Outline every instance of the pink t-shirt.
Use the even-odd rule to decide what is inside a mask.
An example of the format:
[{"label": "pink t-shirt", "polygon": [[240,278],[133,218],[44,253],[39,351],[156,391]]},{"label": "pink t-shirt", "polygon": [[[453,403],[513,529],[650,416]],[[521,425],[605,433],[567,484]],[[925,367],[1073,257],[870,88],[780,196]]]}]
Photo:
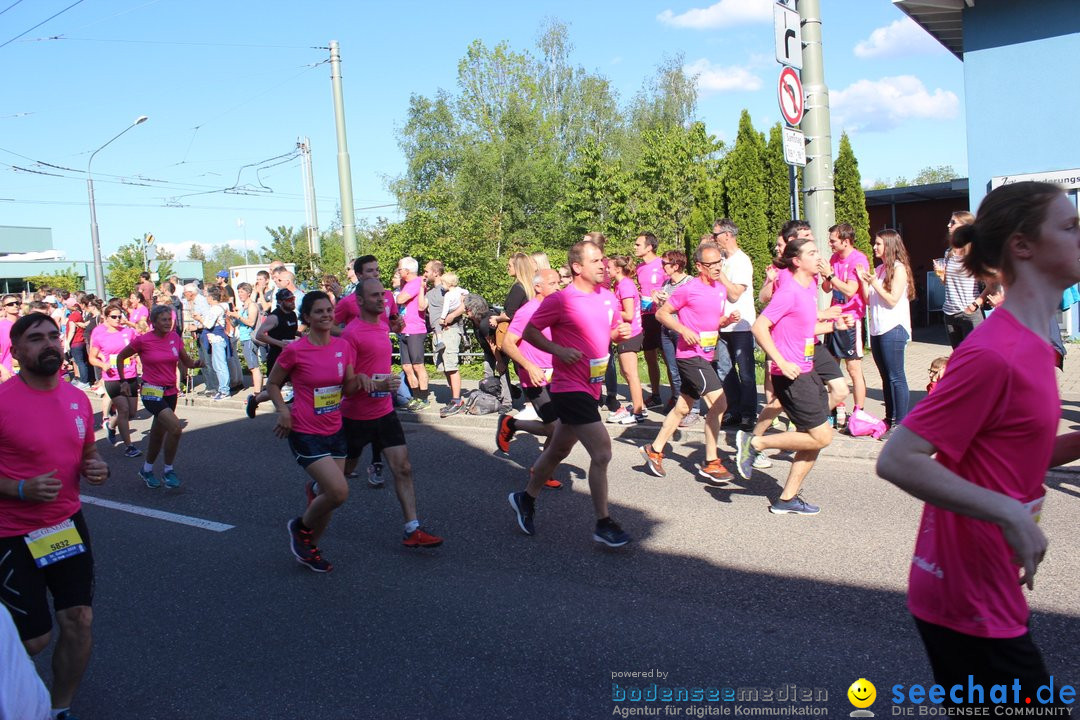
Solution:
[{"label": "pink t-shirt", "polygon": [[[90,345],[97,348],[101,359],[108,366],[101,378],[106,381],[116,381],[121,379],[114,362],[115,357],[137,337],[135,329],[124,327],[112,333],[106,325],[100,325],[92,331]],[[137,370],[132,356],[125,362],[123,375],[123,379],[133,379],[137,377]]]},{"label": "pink t-shirt", "polygon": [[564,289],[546,298],[528,323],[539,330],[551,328],[551,339],[555,344],[575,349],[582,353],[582,358],[572,365],[566,365],[557,356],[553,356],[553,376],[550,386],[551,392],[586,392],[598,399],[602,388],[609,358],[612,331],[622,322],[618,310],[618,301],[610,291],[598,286],[588,294],[571,284]]},{"label": "pink t-shirt", "polygon": [[[353,292],[339,300],[334,309],[334,323],[345,326],[360,315],[357,297]],[[397,307],[392,291],[386,290],[385,295],[384,312],[380,321],[385,330],[389,328],[389,317],[397,312]]]},{"label": "pink t-shirt", "polygon": [[[1045,493],[1043,480],[1050,463],[1061,411],[1052,346],[1019,323],[1006,309],[998,309],[961,344],[949,359],[948,369],[931,394],[919,402],[901,424],[937,448],[936,461],[968,481],[1028,504],[1037,520]],[[908,606],[915,617],[973,636],[1009,639],[1027,633],[1029,612],[1019,581],[1019,568],[1011,562],[1012,553],[998,525],[925,504],[909,576]]]},{"label": "pink t-shirt", "polygon": [[726,313],[726,287],[721,283],[710,284],[698,277],[679,287],[669,296],[668,301],[677,313],[679,322],[697,333],[700,341],[699,345],[690,346],[679,336],[676,349],[676,359],[700,357],[711,363],[714,358],[718,340],[720,322]]},{"label": "pink t-shirt", "polygon": [[11,352],[10,332],[14,322],[5,319],[0,321],[0,363],[8,370],[13,372],[13,358]]},{"label": "pink t-shirt", "polygon": [[[633,314],[630,321],[631,329],[631,337],[635,337],[642,333],[641,316],[641,299],[636,286],[633,281],[628,278],[624,278],[617,283],[616,290],[616,295],[619,302],[619,308],[621,312],[624,299],[631,299],[633,304]],[[622,322],[620,314],[620,322]]]},{"label": "pink t-shirt", "polygon": [[403,333],[407,335],[415,334],[424,335],[427,331],[424,315],[419,309],[419,297],[424,291],[423,280],[417,276],[405,284],[401,289],[399,294],[409,295],[410,299],[405,303],[404,318],[405,323]]},{"label": "pink t-shirt", "polygon": [[0,475],[14,480],[25,480],[55,470],[55,477],[61,480],[62,486],[56,499],[47,503],[29,502],[6,496],[0,496],[0,537],[17,536],[64,521],[80,510],[79,479],[84,448],[94,444],[93,411],[88,395],[63,381],[52,391],[36,391],[17,378],[0,385]]},{"label": "pink t-shirt", "polygon": [[[543,298],[535,297],[517,309],[509,325],[507,332],[521,338],[525,327],[542,303]],[[544,352],[522,339],[518,344],[519,349],[526,359],[541,369],[549,370],[553,369],[552,356],[548,353]],[[535,387],[527,372],[518,372],[519,378],[523,387]],[[541,331],[546,338],[551,339],[551,331],[549,327]],[[546,381],[539,386],[548,385]]]},{"label": "pink t-shirt", "polygon": [[282,351],[276,362],[288,372],[294,391],[294,401],[291,409],[293,430],[301,433],[321,435],[332,435],[342,428],[340,408],[347,367],[354,366],[354,353],[351,344],[339,337],[333,337],[326,346],[315,346],[307,336],[287,345]]},{"label": "pink t-shirt", "polygon": [[653,314],[657,309],[652,300],[652,293],[660,288],[667,282],[668,277],[663,270],[663,260],[659,256],[650,261],[639,265],[636,269],[636,274],[641,296],[641,313],[646,314]]},{"label": "pink t-shirt", "polygon": [[148,321],[149,311],[144,305],[140,304],[128,313],[128,321],[134,324],[138,324],[141,321]]},{"label": "pink t-shirt", "polygon": [[135,337],[130,345],[139,356],[142,365],[144,382],[166,389],[164,395],[173,395],[177,393],[176,382],[176,372],[183,340],[174,332],[170,331],[163,337],[151,331]]},{"label": "pink t-shirt", "polygon": [[[859,250],[853,249],[846,258],[841,258],[838,253],[832,256],[830,262],[835,278],[843,282],[858,281],[857,268],[869,270],[870,266],[867,257]],[[843,313],[850,313],[860,320],[866,315],[866,303],[858,288],[850,299],[845,300],[843,294],[834,289],[833,294],[832,305],[840,305]]]},{"label": "pink t-shirt", "polygon": [[[354,371],[370,376],[391,374],[392,347],[384,316],[380,316],[381,320],[373,325],[358,318],[348,324],[342,336],[352,347],[354,354]],[[342,412],[345,418],[357,420],[367,420],[380,418],[393,411],[393,399],[391,393],[378,391],[368,394],[361,389],[354,394],[345,398],[342,403]]]},{"label": "pink t-shirt", "polygon": [[[778,282],[770,303],[761,313],[773,323],[771,330],[772,338],[780,354],[786,361],[795,363],[801,373],[810,372],[813,367],[818,286],[813,280],[804,288],[791,273],[781,283],[780,278],[788,271],[782,271],[777,278]],[[768,369],[773,376],[783,374],[771,361]]]}]

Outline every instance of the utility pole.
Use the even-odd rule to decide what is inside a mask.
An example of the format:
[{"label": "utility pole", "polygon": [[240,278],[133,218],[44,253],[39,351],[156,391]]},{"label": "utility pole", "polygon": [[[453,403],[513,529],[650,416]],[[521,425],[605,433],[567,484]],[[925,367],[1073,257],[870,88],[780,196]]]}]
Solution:
[{"label": "utility pole", "polygon": [[309,138],[305,137],[298,140],[297,145],[301,155],[301,167],[304,185],[305,201],[306,229],[308,239],[309,251],[314,257],[321,254],[321,244],[319,236],[316,202],[314,187],[310,142]]},{"label": "utility pole", "polygon": [[798,0],[798,11],[801,19],[803,48],[802,82],[805,93],[805,115],[801,125],[806,137],[806,165],[804,173],[805,212],[813,230],[817,245],[823,256],[828,257],[828,228],[835,224],[835,198],[828,90],[825,79],[823,63],[820,0]]},{"label": "utility pole", "polygon": [[337,157],[338,165],[340,200],[341,204],[343,240],[346,260],[350,261],[357,256],[357,251],[350,162],[347,144],[341,76],[339,45],[337,41],[330,41],[330,52],[331,75],[338,151]]}]

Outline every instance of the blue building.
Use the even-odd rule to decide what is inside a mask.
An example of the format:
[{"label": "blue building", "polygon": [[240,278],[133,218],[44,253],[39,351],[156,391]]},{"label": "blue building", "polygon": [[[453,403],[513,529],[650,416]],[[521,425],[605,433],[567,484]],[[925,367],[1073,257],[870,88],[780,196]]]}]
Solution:
[{"label": "blue building", "polygon": [[[964,63],[966,127],[970,208],[974,211],[987,192],[1000,185],[1023,180],[1056,182],[1068,190],[1074,203],[1080,190],[1080,144],[1073,138],[1080,113],[1080,96],[1075,79],[1075,60],[1080,51],[1080,0],[893,0],[894,4]],[[1061,320],[1067,335],[1080,338],[1080,306],[1075,306]]]}]

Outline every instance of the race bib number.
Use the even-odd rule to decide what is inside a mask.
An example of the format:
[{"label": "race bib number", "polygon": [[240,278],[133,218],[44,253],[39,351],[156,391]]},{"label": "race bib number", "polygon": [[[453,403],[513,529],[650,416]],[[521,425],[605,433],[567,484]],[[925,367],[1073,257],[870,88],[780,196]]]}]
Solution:
[{"label": "race bib number", "polygon": [[553,375],[553,368],[542,368],[544,376],[545,382],[550,383],[552,379]]},{"label": "race bib number", "polygon": [[708,331],[699,333],[699,347],[710,356],[712,356],[714,352],[718,341],[719,333],[718,331]]},{"label": "race bib number", "polygon": [[[371,377],[373,383],[377,384],[388,383],[391,376],[388,374],[373,374]],[[374,398],[380,398],[389,397],[391,393],[388,391],[373,390],[369,393],[369,397]]]},{"label": "race bib number", "polygon": [[161,401],[164,396],[164,387],[148,384],[144,384],[142,387],[141,393],[144,400]]},{"label": "race bib number", "polygon": [[606,355],[605,357],[592,359],[589,360],[590,369],[589,384],[596,384],[603,383],[605,378],[609,358]]},{"label": "race bib number", "polygon": [[85,552],[86,548],[82,538],[70,519],[56,525],[31,532],[24,538],[27,545],[37,567],[43,567]]},{"label": "race bib number", "polygon": [[1040,521],[1042,509],[1045,498],[1044,496],[1024,504],[1032,516],[1033,520],[1037,523]]},{"label": "race bib number", "polygon": [[342,389],[341,385],[330,386],[314,388],[313,395],[315,415],[319,415],[326,414],[338,410],[341,401]]},{"label": "race bib number", "polygon": [[814,338],[812,337],[806,339],[804,349],[804,362],[813,362],[815,351],[815,345]]}]

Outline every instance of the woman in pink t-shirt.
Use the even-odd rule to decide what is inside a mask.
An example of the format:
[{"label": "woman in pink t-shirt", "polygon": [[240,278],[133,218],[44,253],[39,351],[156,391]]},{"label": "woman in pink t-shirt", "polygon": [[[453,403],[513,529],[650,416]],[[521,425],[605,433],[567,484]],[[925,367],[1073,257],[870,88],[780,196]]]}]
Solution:
[{"label": "woman in pink t-shirt", "polygon": [[642,387],[638,371],[638,353],[643,350],[643,338],[640,295],[633,278],[635,274],[635,260],[628,256],[615,256],[609,259],[609,264],[613,274],[613,290],[619,302],[622,321],[631,324],[631,336],[627,340],[619,342],[616,347],[620,368],[627,382],[632,405],[620,408],[608,416],[607,422],[628,425],[643,423],[645,419]]},{"label": "woman in pink t-shirt", "polygon": [[[109,302],[103,312],[104,322],[93,330],[88,347],[89,363],[101,370],[106,394],[103,399],[102,416],[110,444],[115,445],[117,428],[126,447],[124,454],[128,457],[137,457],[142,454],[131,441],[129,421],[137,412],[137,393],[138,371],[134,359],[130,358],[118,364],[117,359],[120,353],[137,336],[133,329],[122,326],[125,316],[121,300],[114,299]],[[110,420],[110,407],[115,407],[116,417]],[[128,393],[123,393],[121,387],[128,384]]]},{"label": "woman in pink t-shirt", "polygon": [[982,201],[975,222],[956,230],[956,244],[971,247],[963,262],[972,276],[1000,280],[1009,290],[1004,304],[970,334],[949,359],[948,372],[907,417],[880,454],[877,473],[925,503],[909,577],[908,604],[926,648],[937,683],[946,689],[971,682],[984,686],[1021,684],[1017,699],[1009,690],[1007,703],[1033,701],[1038,687],[1052,682],[1028,629],[1029,612],[1022,588],[1033,589],[1033,577],[1046,552],[1047,540],[1038,524],[1045,493],[1043,479],[1048,468],[1080,458],[1080,432],[1057,436],[1060,404],[1048,329],[1064,289],[1080,280],[1080,227],[1076,207],[1056,185],[1023,181],[997,188]]},{"label": "woman in pink t-shirt", "polygon": [[[267,381],[267,390],[278,412],[274,435],[287,439],[297,461],[312,477],[306,486],[308,504],[305,512],[288,523],[292,552],[298,561],[316,572],[329,572],[333,566],[322,557],[317,543],[327,527],[333,512],[348,498],[348,486],[344,471],[347,449],[340,408],[343,395],[351,395],[361,387],[368,393],[372,389],[370,377],[354,374],[354,350],[344,338],[332,336],[333,306],[328,295],[320,290],[305,294],[299,310],[300,320],[310,328],[307,335],[287,345],[278,358]],[[282,398],[281,386],[291,380],[295,397],[291,409]]]},{"label": "woman in pink t-shirt", "polygon": [[149,326],[149,309],[141,293],[137,292],[133,292],[129,294],[127,302],[127,317],[124,325],[133,329],[140,333],[146,332]]}]

